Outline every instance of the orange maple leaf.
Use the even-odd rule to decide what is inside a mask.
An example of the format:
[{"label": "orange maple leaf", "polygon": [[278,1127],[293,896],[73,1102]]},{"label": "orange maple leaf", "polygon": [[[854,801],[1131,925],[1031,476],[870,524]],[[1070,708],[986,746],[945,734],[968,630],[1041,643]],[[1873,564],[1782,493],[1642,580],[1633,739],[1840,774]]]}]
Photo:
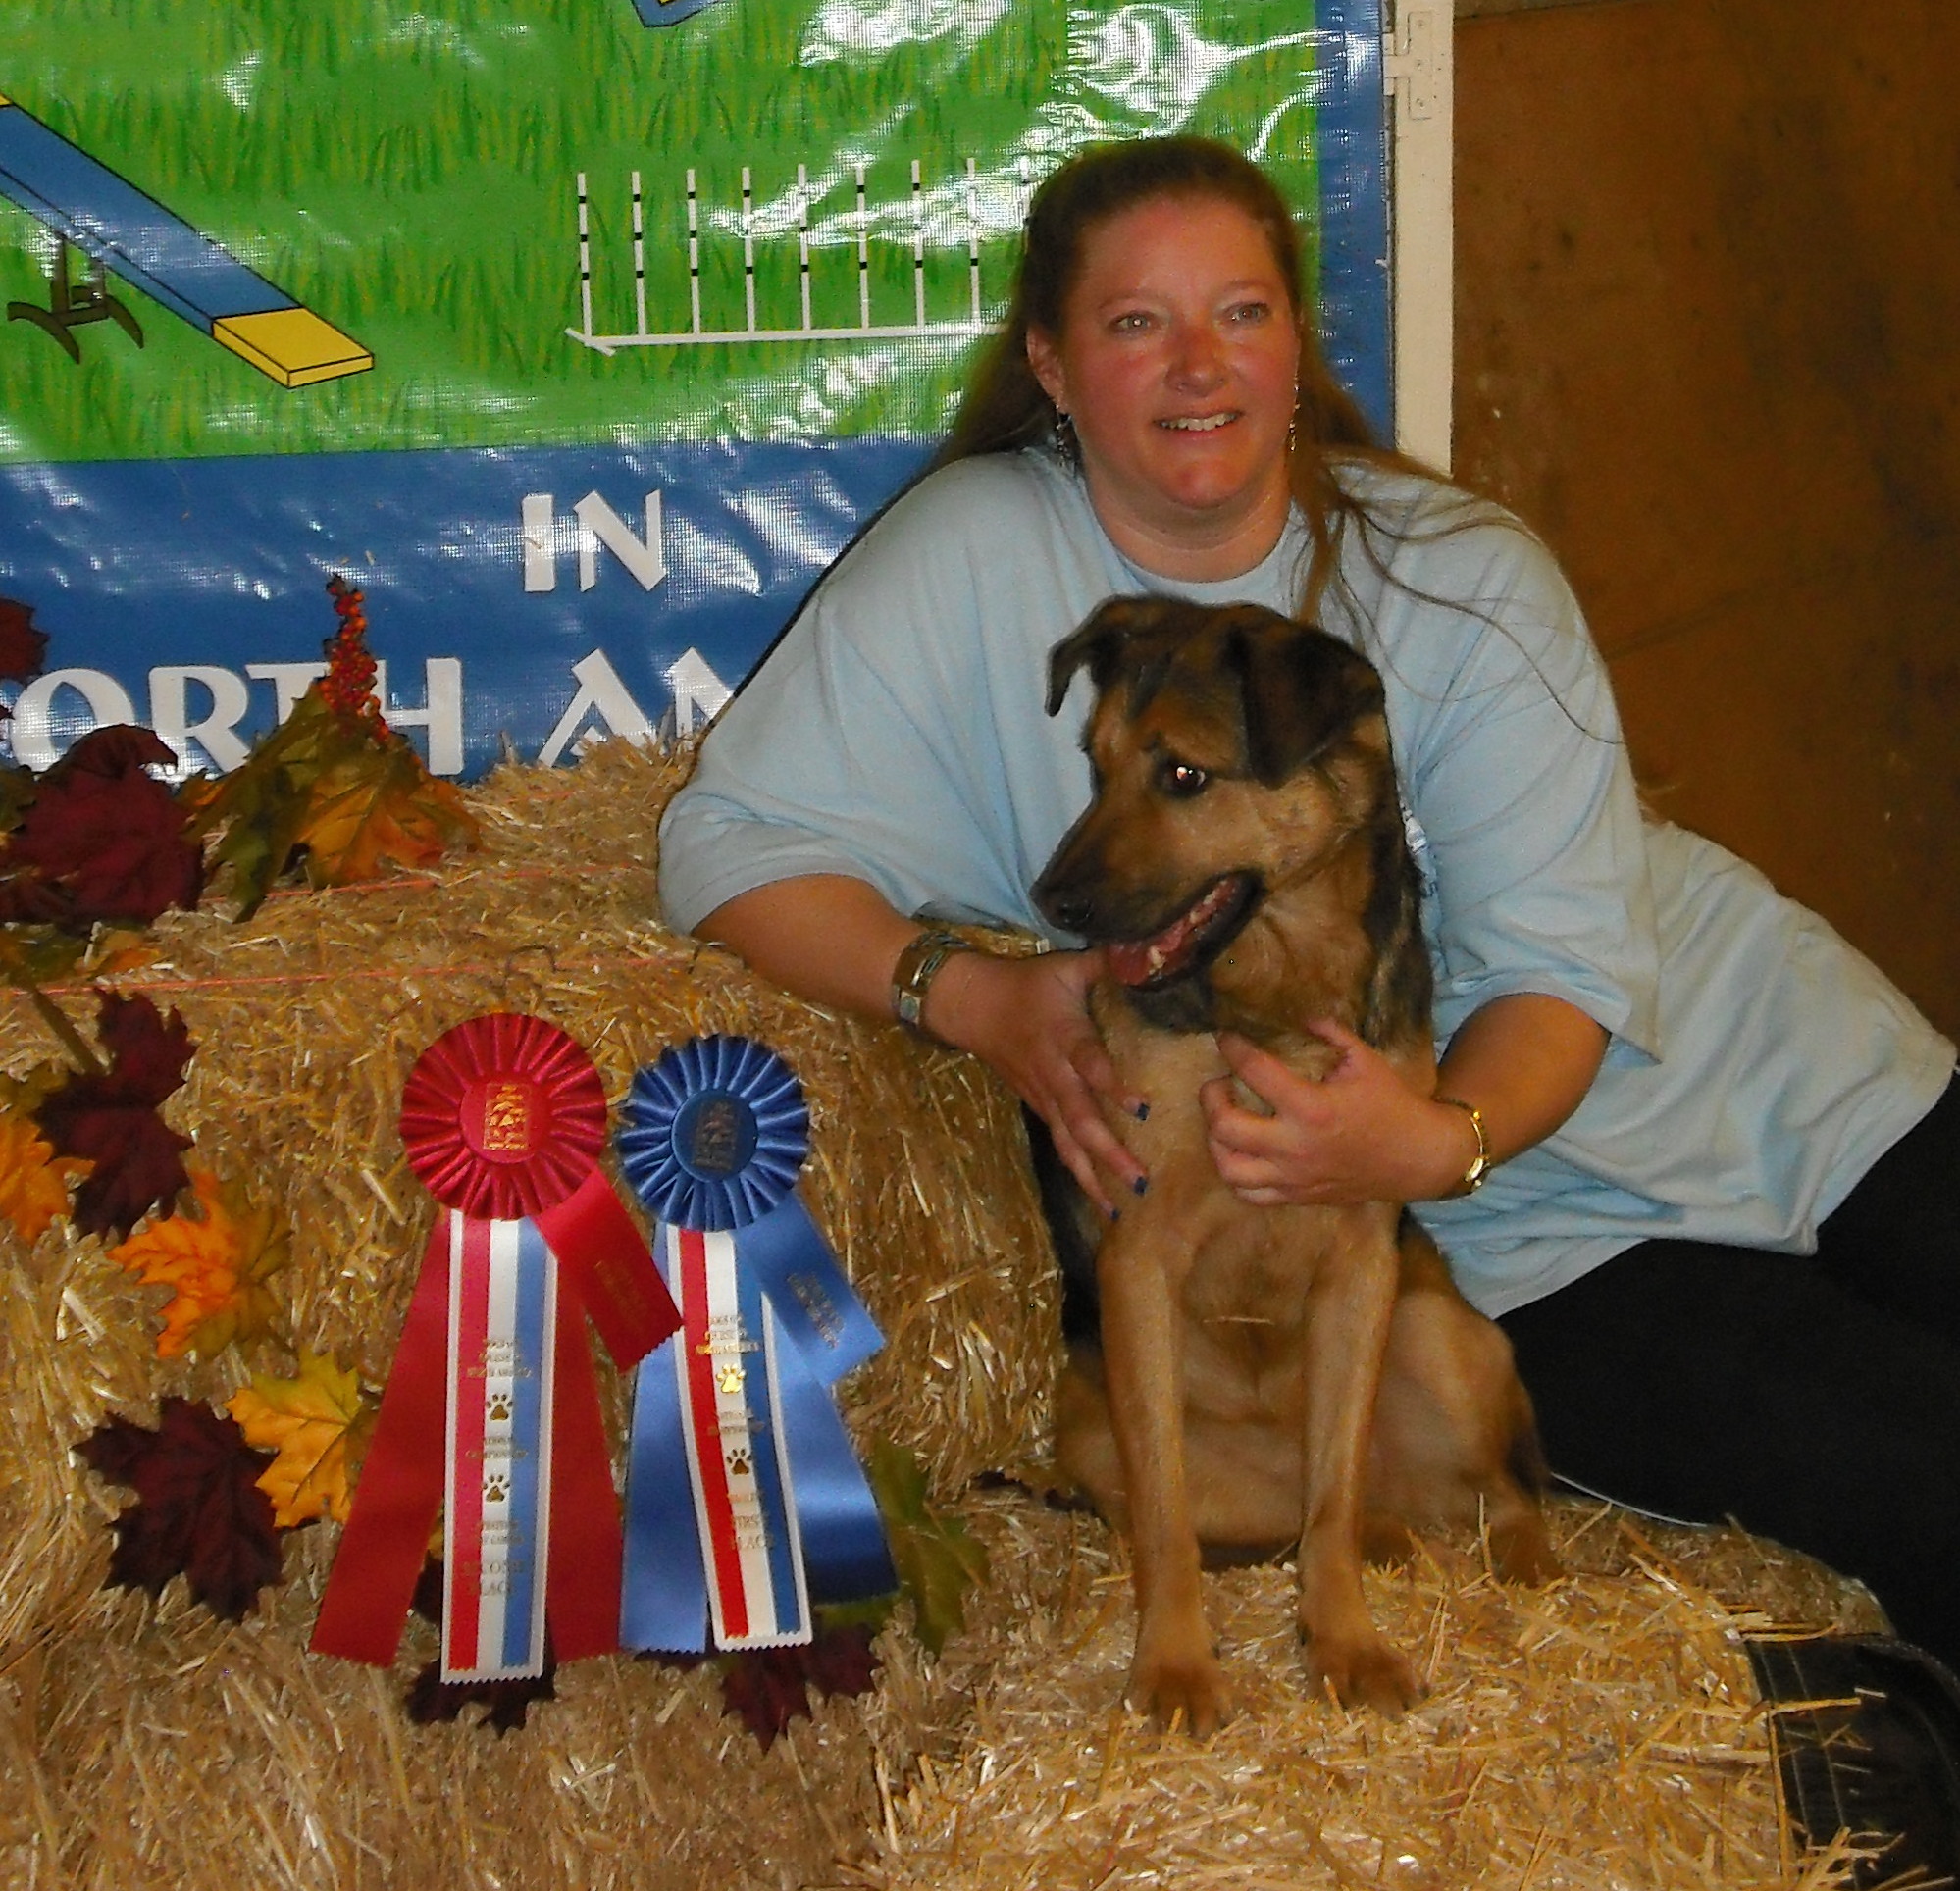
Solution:
[{"label": "orange maple leaf", "polygon": [[313,783],[308,810],[295,838],[304,848],[307,877],[314,886],[342,886],[381,877],[388,864],[411,869],[435,863],[453,843],[475,843],[478,828],[455,786],[433,777],[408,743],[395,737],[385,743],[367,742],[342,751]]},{"label": "orange maple leaf", "polygon": [[239,1186],[201,1169],[189,1169],[197,1213],[181,1210],[154,1222],[110,1251],[108,1255],[146,1284],[170,1285],[174,1296],[164,1308],[165,1326],[156,1343],[159,1357],[208,1357],[236,1342],[268,1332],[278,1315],[278,1301],[264,1283],[287,1261],[287,1235],[271,1210],[254,1204]]},{"label": "orange maple leaf", "polygon": [[54,1219],[70,1212],[70,1180],[87,1173],[93,1164],[85,1159],[57,1155],[30,1116],[0,1110],[0,1211],[12,1224],[24,1245],[35,1244]]},{"label": "orange maple leaf", "polygon": [[256,1484],[275,1503],[275,1524],[285,1529],[324,1514],[345,1523],[352,1508],[348,1467],[364,1446],[373,1421],[354,1370],[339,1368],[336,1358],[300,1349],[298,1374],[287,1380],[258,1374],[229,1402],[228,1409],[253,1448],[276,1450],[278,1457]]}]

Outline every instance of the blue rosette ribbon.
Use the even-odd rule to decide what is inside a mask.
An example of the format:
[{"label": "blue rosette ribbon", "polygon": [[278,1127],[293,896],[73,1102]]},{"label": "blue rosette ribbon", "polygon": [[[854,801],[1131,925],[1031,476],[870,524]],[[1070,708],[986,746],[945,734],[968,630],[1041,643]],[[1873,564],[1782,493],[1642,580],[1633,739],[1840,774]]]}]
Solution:
[{"label": "blue rosette ribbon", "polygon": [[808,1115],[799,1083],[777,1053],[744,1037],[711,1035],[673,1048],[634,1077],[616,1144],[625,1175],[657,1224],[653,1252],[682,1314],[682,1329],[640,1364],[628,1470],[622,1645],[682,1654],[809,1642],[814,1603],[863,1600],[897,1588],[880,1514],[830,1389],[884,1342],[794,1189],[808,1150]]}]

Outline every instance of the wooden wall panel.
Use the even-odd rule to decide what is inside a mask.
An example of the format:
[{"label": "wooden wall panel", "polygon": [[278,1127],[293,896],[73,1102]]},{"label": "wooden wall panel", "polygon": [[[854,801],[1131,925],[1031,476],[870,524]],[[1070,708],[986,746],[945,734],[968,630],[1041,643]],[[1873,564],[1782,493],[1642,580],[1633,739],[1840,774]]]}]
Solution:
[{"label": "wooden wall panel", "polygon": [[1658,809],[1735,847],[1867,950],[1949,1031],[1960,1029],[1960,9],[1947,0],[1608,0],[1463,19],[1457,29],[1457,474],[1523,514],[1562,556],[1613,665],[1637,773]]}]

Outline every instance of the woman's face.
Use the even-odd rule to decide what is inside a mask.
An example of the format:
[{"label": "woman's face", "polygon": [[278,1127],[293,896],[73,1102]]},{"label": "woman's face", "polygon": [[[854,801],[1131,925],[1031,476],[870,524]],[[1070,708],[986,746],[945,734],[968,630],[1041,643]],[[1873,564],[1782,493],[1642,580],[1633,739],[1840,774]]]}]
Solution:
[{"label": "woman's face", "polygon": [[1299,337],[1288,283],[1260,225],[1238,206],[1210,197],[1147,200],[1089,230],[1058,335],[1031,329],[1027,353],[1041,386],[1073,422],[1092,504],[1118,548],[1144,567],[1176,578],[1223,578],[1248,570],[1276,544],[1290,502],[1285,447],[1293,411]]}]

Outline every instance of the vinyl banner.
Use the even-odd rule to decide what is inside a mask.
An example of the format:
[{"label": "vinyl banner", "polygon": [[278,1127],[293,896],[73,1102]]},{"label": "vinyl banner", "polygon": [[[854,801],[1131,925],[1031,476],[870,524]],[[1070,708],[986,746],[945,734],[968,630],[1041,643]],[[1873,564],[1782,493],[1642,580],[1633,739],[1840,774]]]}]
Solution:
[{"label": "vinyl banner", "polygon": [[0,594],[31,607],[51,641],[43,675],[4,690],[0,741],[39,768],[98,722],[150,724],[191,771],[231,768],[321,671],[331,574],[362,588],[388,719],[421,740],[437,773],[472,777],[502,756],[559,762],[596,734],[650,739],[695,728],[752,667],[851,534],[924,463],[1004,303],[1029,191],[1086,143],[1176,129],[1227,137],[1265,164],[1309,230],[1331,358],[1383,431],[1391,431],[1378,0],[64,0],[4,8],[0,63]]}]

